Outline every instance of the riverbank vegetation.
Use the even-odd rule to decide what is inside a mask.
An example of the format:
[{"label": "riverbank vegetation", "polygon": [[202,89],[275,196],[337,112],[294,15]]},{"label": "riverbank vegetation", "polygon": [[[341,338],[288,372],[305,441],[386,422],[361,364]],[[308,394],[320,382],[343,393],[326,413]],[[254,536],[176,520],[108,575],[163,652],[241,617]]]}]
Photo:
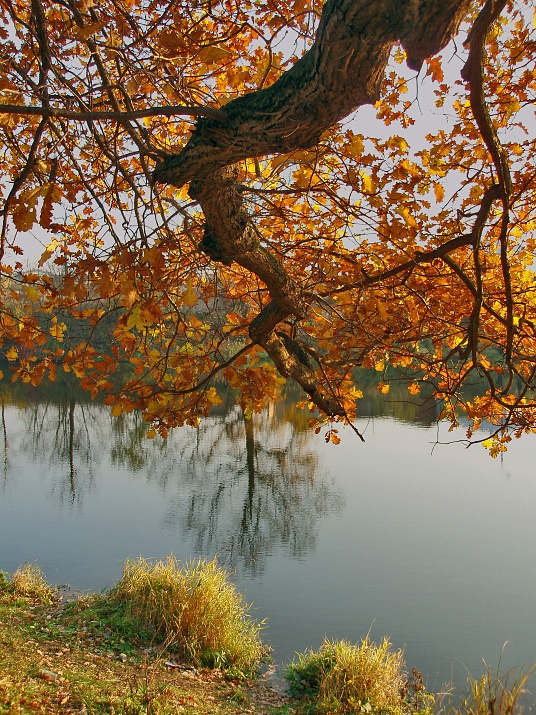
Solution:
[{"label": "riverbank vegetation", "polygon": [[108,593],[85,595],[67,601],[47,584],[40,570],[32,564],[21,567],[10,578],[5,574],[0,575],[0,714],[33,713],[71,713],[131,715],[165,715],[173,713],[208,715],[232,715],[247,712],[260,714],[286,707],[288,698],[275,692],[259,678],[249,679],[268,652],[259,639],[260,624],[255,624],[247,615],[246,603],[215,562],[201,562],[180,567],[173,559],[152,564],[145,561],[129,562],[118,585]]},{"label": "riverbank vegetation", "polygon": [[229,580],[225,571],[217,565],[216,560],[194,562],[182,566],[171,556],[165,560],[152,563],[144,559],[131,560],[126,563],[122,579],[110,593],[107,600],[119,606],[138,628],[148,630],[157,642],[172,648],[194,664],[234,671],[240,674],[252,674],[268,652],[260,640],[261,624],[254,622],[248,615],[249,607]]},{"label": "riverbank vegetation", "polygon": [[121,581],[107,593],[79,596],[68,601],[47,584],[40,570],[33,565],[22,565],[10,578],[0,571],[0,715],[70,713],[126,715],[243,715],[489,715],[519,715],[522,711],[521,700],[527,701],[527,683],[532,670],[513,671],[503,675],[490,669],[480,680],[470,678],[467,693],[456,698],[452,692],[435,695],[428,692],[417,669],[407,676],[402,650],[395,650],[386,638],[377,646],[367,637],[359,644],[326,640],[319,650],[303,653],[287,668],[288,695],[257,669],[267,654],[259,639],[260,624],[251,621],[244,601],[215,561],[181,565],[171,558],[154,564],[143,560],[128,562]]}]

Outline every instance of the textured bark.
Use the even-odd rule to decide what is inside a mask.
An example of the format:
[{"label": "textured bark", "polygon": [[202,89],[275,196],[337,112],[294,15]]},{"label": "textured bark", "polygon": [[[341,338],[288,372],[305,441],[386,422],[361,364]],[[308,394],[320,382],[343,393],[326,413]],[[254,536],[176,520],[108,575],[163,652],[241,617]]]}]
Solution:
[{"label": "textured bark", "polygon": [[235,163],[246,158],[312,147],[318,142],[322,132],[361,106],[377,100],[389,55],[394,43],[401,42],[407,53],[409,66],[418,70],[426,58],[438,53],[455,34],[470,5],[469,0],[329,0],[325,4],[314,45],[295,65],[270,87],[240,97],[221,108],[227,121],[200,120],[189,142],[180,153],[169,157],[155,169],[154,181],[179,187],[191,180],[190,195],[200,203],[206,218],[205,235],[198,248],[215,260],[227,265],[235,261],[259,277],[267,286],[271,300],[250,325],[250,338],[265,349],[282,375],[293,377],[322,411],[330,416],[344,416],[344,410],[333,395],[321,388],[312,366],[303,361],[275,331],[276,325],[290,315],[303,319],[311,300],[289,276],[281,262],[260,244],[256,231],[243,205]]},{"label": "textured bark", "polygon": [[268,88],[242,96],[221,108],[227,119],[224,124],[212,120],[200,121],[189,142],[180,154],[169,157],[155,170],[155,181],[179,186],[212,170],[233,164],[244,158],[311,147],[317,143],[322,132],[362,105],[376,101],[391,47],[400,40],[407,51],[410,67],[420,67],[424,59],[438,53],[454,35],[469,5],[469,0],[329,0],[324,7],[314,46],[276,82]]}]

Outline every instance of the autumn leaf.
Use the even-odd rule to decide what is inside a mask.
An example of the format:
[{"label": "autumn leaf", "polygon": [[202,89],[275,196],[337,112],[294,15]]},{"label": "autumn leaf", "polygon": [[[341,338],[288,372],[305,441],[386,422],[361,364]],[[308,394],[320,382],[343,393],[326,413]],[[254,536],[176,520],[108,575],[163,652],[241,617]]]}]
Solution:
[{"label": "autumn leaf", "polygon": [[435,198],[438,203],[441,203],[443,200],[445,195],[445,191],[443,185],[438,183],[439,182],[433,182],[433,187]]},{"label": "autumn leaf", "polygon": [[65,323],[61,322],[62,323],[57,323],[51,326],[49,330],[51,336],[55,338],[59,341],[63,341],[65,331],[68,329]]},{"label": "autumn leaf", "polygon": [[82,27],[77,26],[72,29],[72,36],[79,40],[87,40],[93,36],[107,27],[109,23],[105,20],[101,20],[86,25]]},{"label": "autumn leaf", "polygon": [[53,209],[55,203],[59,203],[61,201],[63,194],[61,188],[54,184],[52,184],[45,189],[39,222],[42,227],[46,229],[50,229],[52,225]]},{"label": "autumn leaf", "polygon": [[199,54],[200,59],[205,63],[215,63],[220,62],[229,58],[230,54],[229,50],[226,49],[217,45],[212,45],[202,49]]},{"label": "autumn leaf", "polygon": [[41,292],[39,288],[33,285],[28,286],[24,286],[24,291],[27,299],[33,302],[38,301],[41,297]]},{"label": "autumn leaf", "polygon": [[194,307],[198,301],[198,297],[192,283],[188,280],[186,288],[182,294],[182,302],[184,306],[190,307]]},{"label": "autumn leaf", "polygon": [[442,64],[440,58],[435,57],[428,60],[427,65],[428,63],[427,73],[426,71],[427,76],[431,76],[433,81],[439,83],[443,82],[444,76],[442,68]]},{"label": "autumn leaf", "polygon": [[35,207],[29,207],[25,205],[19,205],[12,211],[12,217],[13,223],[16,229],[23,232],[28,231],[32,228],[37,219]]},{"label": "autumn leaf", "polygon": [[59,244],[55,239],[49,244],[47,245],[45,251],[42,253],[38,262],[38,266],[41,267],[50,259],[56,250]]}]

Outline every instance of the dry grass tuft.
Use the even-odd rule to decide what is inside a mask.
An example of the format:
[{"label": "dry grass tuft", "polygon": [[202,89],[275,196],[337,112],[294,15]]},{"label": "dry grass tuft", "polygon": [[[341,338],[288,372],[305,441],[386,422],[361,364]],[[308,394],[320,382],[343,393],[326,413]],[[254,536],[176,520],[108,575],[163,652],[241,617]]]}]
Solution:
[{"label": "dry grass tuft", "polygon": [[385,638],[379,645],[373,644],[367,636],[360,644],[352,644],[346,641],[333,642],[326,640],[318,652],[312,651],[299,655],[298,660],[290,665],[287,674],[292,694],[314,701],[317,711],[321,713],[353,714],[358,713],[370,713],[397,714],[402,712],[404,704],[401,693],[406,681],[402,650],[392,650],[390,642]]},{"label": "dry grass tuft", "polygon": [[245,674],[252,673],[266,654],[266,648],[262,645],[259,634],[263,624],[252,621],[248,614],[249,607],[228,579],[227,573],[217,565],[216,560],[194,562],[181,565],[172,555],[163,560],[151,562],[142,558],[126,562],[122,579],[110,593],[110,599],[126,603],[129,616],[136,620],[142,628],[153,630],[156,638],[198,665],[229,669]]},{"label": "dry grass tuft", "polygon": [[485,675],[478,679],[468,676],[468,691],[458,702],[454,702],[454,697],[449,697],[446,705],[440,710],[447,715],[515,715],[524,711],[524,705],[522,701],[528,698],[527,682],[536,670],[536,664],[528,669],[513,669],[503,673],[488,666]]},{"label": "dry grass tuft", "polygon": [[11,577],[10,583],[12,592],[17,595],[38,600],[43,603],[51,603],[54,598],[54,590],[48,585],[40,568],[34,564],[25,564],[17,568]]}]

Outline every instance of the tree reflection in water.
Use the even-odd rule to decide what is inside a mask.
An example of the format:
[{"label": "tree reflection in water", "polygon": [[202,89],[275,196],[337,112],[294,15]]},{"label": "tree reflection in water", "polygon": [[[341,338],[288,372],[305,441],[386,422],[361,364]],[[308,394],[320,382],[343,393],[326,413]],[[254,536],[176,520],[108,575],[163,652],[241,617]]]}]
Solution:
[{"label": "tree reflection in water", "polygon": [[276,405],[246,420],[240,408],[233,409],[224,420],[211,420],[203,425],[189,444],[185,444],[181,459],[182,467],[175,498],[170,504],[165,522],[168,528],[180,528],[186,533],[194,533],[197,553],[219,553],[221,558],[232,564],[239,562],[248,573],[256,574],[264,568],[267,556],[275,549],[282,548],[292,557],[302,557],[315,546],[318,519],[344,507],[343,494],[319,471],[317,454],[309,448],[311,436],[288,421],[277,419]]},{"label": "tree reflection in water", "polygon": [[305,430],[306,414],[291,408],[284,399],[248,420],[231,399],[196,430],[187,427],[173,431],[167,439],[146,439],[148,426],[137,412],[113,419],[106,407],[89,402],[69,389],[34,392],[2,393],[3,413],[16,408],[21,427],[16,438],[8,440],[9,430],[4,430],[4,480],[10,474],[7,464],[9,449],[15,449],[37,464],[42,479],[50,480],[50,495],[62,502],[83,509],[84,495],[97,489],[97,482],[108,478],[112,469],[120,469],[154,484],[165,494],[168,507],[162,518],[162,528],[193,536],[195,554],[211,556],[216,553],[227,563],[241,566],[250,573],[260,573],[270,552],[280,548],[293,557],[302,556],[314,547],[318,519],[343,507],[343,496],[319,469],[317,453],[308,447],[313,435]]},{"label": "tree reflection in water", "polygon": [[[231,564],[241,564],[250,574],[258,573],[264,568],[268,554],[279,548],[292,557],[302,557],[315,546],[318,519],[343,508],[344,497],[319,467],[317,450],[312,445],[316,437],[306,430],[307,412],[294,408],[292,394],[282,392],[279,399],[263,412],[247,420],[231,394],[197,430],[187,427],[173,431],[167,439],[146,439],[148,426],[137,412],[113,418],[107,408],[93,401],[66,380],[62,383],[43,385],[37,390],[21,384],[1,386],[4,435],[4,489],[9,472],[9,449],[13,448],[6,425],[5,406],[18,408],[24,434],[15,448],[39,464],[40,474],[51,482],[51,496],[81,508],[85,494],[95,489],[97,478],[106,479],[113,470],[122,469],[132,476],[156,484],[165,495],[168,506],[162,517],[163,528],[194,537],[196,554],[210,556],[216,553]],[[428,426],[436,420],[437,405],[425,398],[409,400],[405,385],[394,383],[388,396],[368,388],[364,379],[362,415],[391,415],[399,419]]]},{"label": "tree reflection in water", "polygon": [[17,448],[38,462],[44,478],[51,478],[51,494],[59,499],[62,503],[66,501],[73,505],[81,506],[84,495],[95,487],[95,469],[94,446],[101,443],[104,432],[101,415],[104,408],[98,405],[78,402],[74,395],[60,402],[48,401],[36,402],[19,410],[25,426],[25,430],[22,439]]}]

